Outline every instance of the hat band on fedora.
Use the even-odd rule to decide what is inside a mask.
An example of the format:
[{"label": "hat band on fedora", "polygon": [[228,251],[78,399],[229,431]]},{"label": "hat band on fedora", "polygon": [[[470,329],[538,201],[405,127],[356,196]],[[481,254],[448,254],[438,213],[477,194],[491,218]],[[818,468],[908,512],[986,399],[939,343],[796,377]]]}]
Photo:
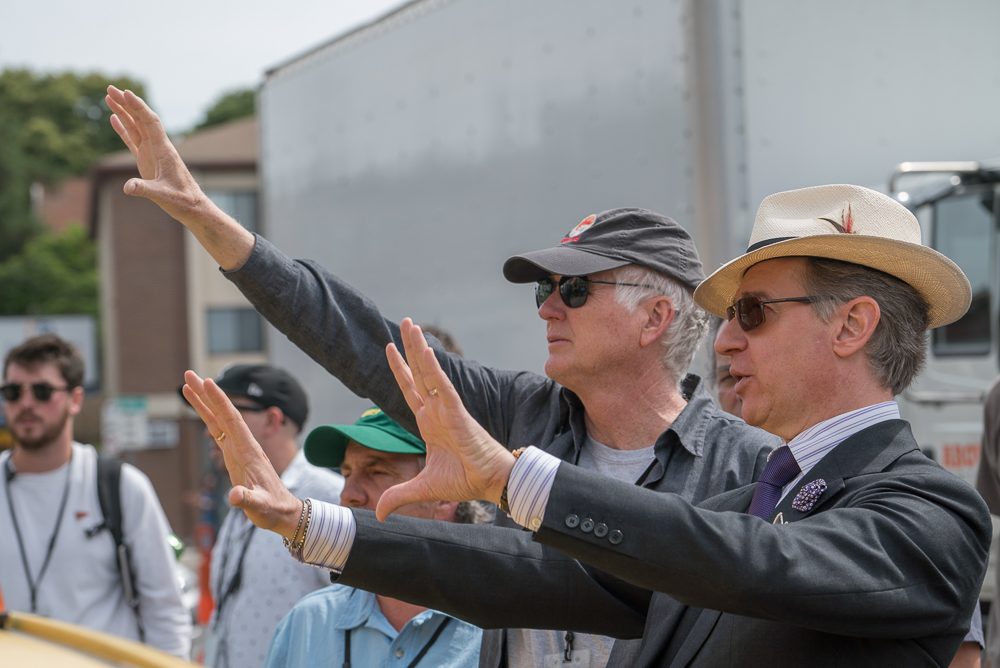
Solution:
[{"label": "hat band on fedora", "polygon": [[748,254],[761,248],[785,241],[798,238],[789,236],[791,237],[783,237],[764,240],[756,243],[749,246],[746,252]]}]

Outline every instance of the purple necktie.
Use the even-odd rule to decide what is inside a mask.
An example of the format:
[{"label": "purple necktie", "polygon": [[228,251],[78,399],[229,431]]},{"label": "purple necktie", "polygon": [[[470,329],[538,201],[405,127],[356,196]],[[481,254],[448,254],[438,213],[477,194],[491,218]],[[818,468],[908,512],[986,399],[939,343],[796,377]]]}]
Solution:
[{"label": "purple necktie", "polygon": [[783,445],[773,451],[769,457],[762,475],[757,485],[747,513],[766,520],[773,511],[781,496],[782,488],[797,476],[801,471],[788,445]]}]

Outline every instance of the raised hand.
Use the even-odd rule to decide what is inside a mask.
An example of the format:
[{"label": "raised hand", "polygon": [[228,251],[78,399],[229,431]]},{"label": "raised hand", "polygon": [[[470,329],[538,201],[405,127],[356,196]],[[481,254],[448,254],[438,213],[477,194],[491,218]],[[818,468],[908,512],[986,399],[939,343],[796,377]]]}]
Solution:
[{"label": "raised hand", "polygon": [[225,394],[211,379],[203,380],[192,371],[186,371],[185,376],[184,396],[195,409],[221,448],[233,486],[228,496],[231,506],[242,509],[256,526],[273,531],[292,539],[301,515],[302,503],[284,485],[239,413]]},{"label": "raised hand", "polygon": [[189,228],[224,270],[238,269],[249,258],[255,243],[255,237],[238,223],[215,205],[204,193],[193,177],[168,137],[158,117],[143,100],[130,91],[122,91],[109,85],[106,101],[112,112],[111,124],[135,157],[141,178],[128,179],[124,187],[124,193],[150,199],[171,216]]},{"label": "raised hand", "polygon": [[415,478],[390,488],[382,496],[375,511],[381,521],[396,509],[412,502],[429,501],[456,501],[485,500],[497,503],[515,462],[513,455],[491,437],[469,414],[449,379],[440,366],[433,352],[428,346],[420,328],[407,318],[401,324],[401,333],[409,366],[392,343],[387,348],[388,361],[409,406],[415,415],[422,437],[427,445],[426,466]]},{"label": "raised hand", "polygon": [[130,91],[122,91],[113,86],[109,86],[106,101],[112,112],[111,124],[135,157],[141,178],[133,178],[126,182],[124,189],[125,193],[151,199],[173,217],[181,219],[206,198],[183,162],[167,135],[158,117],[143,100]]}]

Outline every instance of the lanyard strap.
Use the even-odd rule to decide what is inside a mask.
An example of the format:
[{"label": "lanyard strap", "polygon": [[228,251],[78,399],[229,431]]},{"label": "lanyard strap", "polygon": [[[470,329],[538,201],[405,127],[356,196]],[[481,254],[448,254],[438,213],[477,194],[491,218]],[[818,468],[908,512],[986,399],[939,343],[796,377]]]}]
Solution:
[{"label": "lanyard strap", "polygon": [[22,537],[14,508],[10,489],[12,480],[16,477],[16,471],[13,467],[9,457],[5,462],[5,489],[9,511],[15,531],[24,570],[29,587],[31,602],[31,613],[37,613],[37,590],[45,574],[54,550],[55,543],[60,529],[67,501],[70,484],[70,465],[72,458],[72,454],[67,465],[67,471],[66,480],[54,530],[48,544],[46,555],[36,580],[32,579],[29,565]]},{"label": "lanyard strap", "polygon": [[230,555],[229,542],[226,543],[226,551],[223,556],[220,568],[219,588],[216,594],[216,610],[213,625],[219,644],[215,665],[220,668],[226,667],[230,665],[228,653],[229,649],[229,635],[220,631],[223,624],[223,612],[226,602],[240,589],[242,581],[242,570],[244,559],[255,530],[256,526],[251,523],[245,534],[244,541],[236,565],[236,571],[223,592],[223,580],[226,574],[226,566]]},{"label": "lanyard strap", "polygon": [[225,603],[241,588],[243,562],[256,526],[251,523],[246,532],[236,565],[236,569],[225,590],[222,589],[228,560],[230,554],[228,541],[226,551],[221,562],[219,588],[216,594],[217,605],[216,620],[216,627],[220,622]]},{"label": "lanyard strap", "polygon": [[[436,629],[427,643],[409,664],[407,668],[414,668],[423,658],[438,639],[452,618],[446,616],[443,622]],[[352,629],[345,630],[343,668],[351,668],[351,639]]]}]

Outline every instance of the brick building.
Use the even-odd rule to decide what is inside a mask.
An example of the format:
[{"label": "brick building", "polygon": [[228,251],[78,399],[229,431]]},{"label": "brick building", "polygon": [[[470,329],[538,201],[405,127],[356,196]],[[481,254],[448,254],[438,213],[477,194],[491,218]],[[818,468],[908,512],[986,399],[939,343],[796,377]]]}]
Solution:
[{"label": "brick building", "polygon": [[[266,361],[263,322],[238,291],[219,272],[217,265],[186,229],[148,200],[123,194],[125,181],[138,175],[132,155],[125,151],[108,156],[96,163],[91,172],[91,229],[99,244],[101,283],[102,390],[106,400],[117,406],[138,406],[145,418],[148,431],[143,443],[129,445],[122,453],[123,459],[141,468],[151,479],[174,531],[183,538],[189,537],[197,516],[197,509],[186,501],[200,486],[203,474],[211,469],[202,423],[177,394],[185,370],[193,369],[203,376],[214,376],[226,363]],[[180,154],[210,198],[252,230],[257,230],[257,123],[251,118],[216,126],[191,135],[176,144]]]}]

